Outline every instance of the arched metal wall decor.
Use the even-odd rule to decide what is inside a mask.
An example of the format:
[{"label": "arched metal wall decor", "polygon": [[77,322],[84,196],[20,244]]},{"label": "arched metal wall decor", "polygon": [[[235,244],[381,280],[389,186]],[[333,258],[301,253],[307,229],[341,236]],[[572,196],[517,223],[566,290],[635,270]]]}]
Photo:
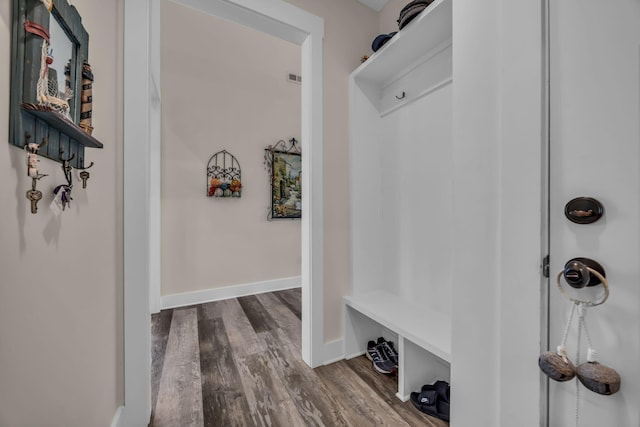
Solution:
[{"label": "arched metal wall decor", "polygon": [[208,162],[207,167],[206,187],[208,197],[241,197],[242,186],[241,175],[241,169],[238,161],[235,157],[224,149],[211,156]]},{"label": "arched metal wall decor", "polygon": [[271,204],[268,216],[268,220],[277,219],[292,219],[301,218],[302,206],[302,191],[301,181],[302,177],[301,162],[301,150],[298,142],[295,138],[291,138],[288,144],[283,140],[279,140],[276,144],[268,146],[265,150],[265,165],[270,174],[271,192]]}]

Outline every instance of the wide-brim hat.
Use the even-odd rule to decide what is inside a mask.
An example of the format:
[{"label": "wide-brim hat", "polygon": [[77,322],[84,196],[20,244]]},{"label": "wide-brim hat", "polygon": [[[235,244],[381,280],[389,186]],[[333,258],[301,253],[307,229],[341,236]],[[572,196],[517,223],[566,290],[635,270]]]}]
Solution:
[{"label": "wide-brim hat", "polygon": [[375,53],[378,50],[396,34],[398,32],[391,32],[393,33],[385,34],[381,34],[379,35],[373,40],[372,45],[372,49]]},{"label": "wide-brim hat", "polygon": [[403,28],[417,16],[435,0],[414,0],[407,4],[400,12],[398,21],[399,29]]}]

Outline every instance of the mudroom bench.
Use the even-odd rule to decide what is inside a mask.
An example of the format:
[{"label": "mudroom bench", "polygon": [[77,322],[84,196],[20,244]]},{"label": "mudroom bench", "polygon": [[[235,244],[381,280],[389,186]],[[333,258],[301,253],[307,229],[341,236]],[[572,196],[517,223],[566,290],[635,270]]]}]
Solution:
[{"label": "mudroom bench", "polygon": [[388,340],[396,342],[399,356],[398,389],[397,397],[403,401],[408,401],[411,391],[419,391],[421,386],[439,380],[450,381],[451,345],[451,319],[449,315],[435,311],[419,304],[415,304],[389,292],[377,291],[359,297],[343,296],[345,327],[345,358],[349,359],[364,354],[367,349],[367,342],[381,336]]}]

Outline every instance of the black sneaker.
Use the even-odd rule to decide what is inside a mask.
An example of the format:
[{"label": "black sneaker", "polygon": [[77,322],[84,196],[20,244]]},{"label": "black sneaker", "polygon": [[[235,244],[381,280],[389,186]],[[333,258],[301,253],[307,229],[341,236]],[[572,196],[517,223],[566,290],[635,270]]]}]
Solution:
[{"label": "black sneaker", "polygon": [[380,373],[387,374],[392,374],[396,372],[397,368],[394,363],[384,356],[382,352],[374,341],[369,341],[367,346],[367,350],[366,355],[368,359],[372,361],[372,365],[373,369]]},{"label": "black sneaker", "polygon": [[383,355],[383,357],[391,361],[397,369],[398,363],[398,354],[394,346],[393,342],[384,340],[381,336],[378,340],[378,343],[376,347]]},{"label": "black sneaker", "polygon": [[373,362],[375,357],[381,357],[378,350],[376,347],[377,344],[373,341],[368,341],[367,348],[366,357]]}]

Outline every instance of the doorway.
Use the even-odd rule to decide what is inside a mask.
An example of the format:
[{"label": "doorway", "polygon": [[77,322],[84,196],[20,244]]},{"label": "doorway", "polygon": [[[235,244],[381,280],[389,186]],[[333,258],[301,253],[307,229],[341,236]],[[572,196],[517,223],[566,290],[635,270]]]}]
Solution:
[{"label": "doorway", "polygon": [[[125,3],[125,42],[124,67],[125,71],[124,170],[124,238],[125,386],[125,420],[127,426],[146,425],[150,415],[150,313],[158,302],[161,265],[160,260],[160,113],[161,103],[159,65],[159,4],[150,0]],[[322,321],[323,309],[322,182],[322,56],[323,20],[283,1],[266,2],[259,0],[208,1],[184,0],[177,3],[257,29],[300,45],[302,49],[302,125],[301,138],[303,155],[302,168],[307,178],[302,181],[303,202],[302,233],[302,357],[312,368],[322,362],[324,341]]]},{"label": "doorway", "polygon": [[[168,0],[161,0],[162,106],[162,165],[161,169],[162,249],[161,253],[162,287],[161,310],[251,294],[300,286],[301,250],[300,219],[269,219],[268,213],[271,202],[270,167],[265,149],[279,141],[278,151],[287,150],[291,138],[300,139],[301,116],[301,84],[287,80],[289,74],[300,75],[301,51],[298,45],[230,21],[209,15]],[[301,156],[286,156],[290,175],[296,170],[291,164]],[[227,187],[235,179],[239,187],[234,193]]]},{"label": "doorway", "polygon": [[[595,393],[576,379],[564,382],[549,381],[547,425],[593,427],[603,425],[631,426],[640,424],[640,410],[636,404],[640,395],[640,296],[637,283],[640,272],[639,257],[640,205],[640,5],[636,2],[616,2],[605,6],[593,0],[549,1],[549,145],[550,149],[549,232],[550,275],[549,304],[549,348],[553,351],[562,343],[565,327],[571,317],[572,302],[562,297],[555,280],[571,258],[587,257],[603,265],[610,291],[608,299],[601,305],[584,309],[584,325],[580,326],[575,312],[566,343],[567,355],[575,366],[587,361],[587,340],[597,352],[594,359],[618,372],[622,379],[620,390],[610,395]],[[562,286],[572,297],[599,302],[604,295],[603,284],[575,290],[561,277]],[[591,197],[603,205],[603,216],[597,220],[597,207],[568,207],[567,203],[578,197]]]}]

